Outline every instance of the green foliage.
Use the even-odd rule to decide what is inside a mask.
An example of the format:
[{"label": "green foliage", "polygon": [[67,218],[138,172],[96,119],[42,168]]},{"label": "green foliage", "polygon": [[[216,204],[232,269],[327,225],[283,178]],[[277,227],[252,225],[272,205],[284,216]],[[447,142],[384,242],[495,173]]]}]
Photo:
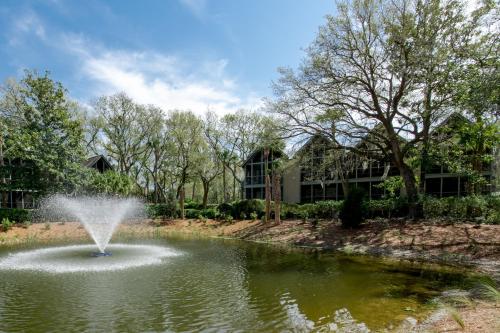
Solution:
[{"label": "green foliage", "polygon": [[364,220],[366,216],[366,206],[365,201],[366,195],[364,191],[359,188],[351,188],[348,194],[346,199],[343,204],[340,213],[340,217],[343,227],[348,228],[354,228],[359,226]]},{"label": "green foliage", "polygon": [[11,229],[13,224],[8,218],[3,218],[1,222],[2,230],[5,232]]},{"label": "green foliage", "polygon": [[14,170],[18,173],[7,185],[11,188],[28,188],[43,193],[53,193],[59,191],[75,191],[82,185],[84,168],[81,163],[84,153],[83,145],[84,139],[82,121],[75,111],[75,104],[68,100],[65,89],[61,83],[53,81],[47,73],[40,75],[34,71],[26,71],[24,77],[20,82],[11,84],[7,89],[2,104],[2,113],[6,118],[15,119],[15,130],[8,133],[5,139],[6,157],[22,160],[22,164]]},{"label": "green foliage", "polygon": [[232,223],[233,221],[233,216],[229,214],[223,214],[220,216],[223,221],[228,223]]},{"label": "green foliage", "polygon": [[216,208],[206,208],[208,209],[203,209],[200,214],[206,218],[211,219],[216,219],[219,215],[219,213]]},{"label": "green foliage", "polygon": [[387,197],[392,198],[396,197],[404,186],[403,180],[401,176],[394,176],[386,178],[382,183],[374,186],[374,187],[382,189],[384,189]]},{"label": "green foliage", "polygon": [[185,209],[185,217],[189,219],[197,219],[199,215],[200,216],[203,216],[201,210],[191,208],[189,209]]},{"label": "green foliage", "polygon": [[254,211],[258,216],[262,216],[265,212],[265,201],[260,199],[249,199],[247,200],[243,200],[236,202],[232,203],[231,215],[240,217],[244,215],[245,217],[250,216]]},{"label": "green foliage", "polygon": [[426,197],[423,202],[424,212],[424,216],[428,218],[445,217],[460,220],[471,219],[475,219],[482,222],[492,224],[500,224],[500,197],[494,196],[468,196],[466,197],[452,197],[442,198]]},{"label": "green foliage", "polygon": [[20,223],[28,221],[31,221],[31,212],[30,210],[22,209],[17,209],[13,208],[15,209],[0,209],[0,219],[2,219],[6,218],[13,222]]},{"label": "green foliage", "polygon": [[146,205],[146,212],[149,218],[174,218],[178,216],[178,211],[177,202],[175,198],[172,194],[169,194],[165,203],[159,204],[150,204]]},{"label": "green foliage", "polygon": [[101,173],[93,169],[89,169],[89,177],[87,185],[87,191],[92,193],[107,194],[117,194],[125,196],[130,195],[134,191],[135,185],[134,181],[128,176],[122,173],[115,171],[111,170]]},{"label": "green foliage", "polygon": [[256,212],[252,212],[250,215],[250,217],[252,221],[256,221],[258,218],[258,214]]},{"label": "green foliage", "polygon": [[292,204],[282,203],[282,214],[283,218],[290,219],[296,218],[306,220],[309,218],[324,219],[334,219],[338,217],[340,211],[344,201],[320,201],[316,203],[310,203],[298,205],[299,204]]},{"label": "green foliage", "polygon": [[203,205],[202,204],[195,201],[190,200],[186,200],[184,205],[185,209],[195,209],[199,210],[203,209]]}]

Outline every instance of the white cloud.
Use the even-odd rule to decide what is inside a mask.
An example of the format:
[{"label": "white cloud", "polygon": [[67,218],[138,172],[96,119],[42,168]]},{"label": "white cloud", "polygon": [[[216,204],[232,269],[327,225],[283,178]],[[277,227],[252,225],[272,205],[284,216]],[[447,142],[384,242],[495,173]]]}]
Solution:
[{"label": "white cloud", "polygon": [[205,16],[207,5],[207,0],[179,0],[181,4],[182,4],[186,7],[197,17],[201,19]]},{"label": "white cloud", "polygon": [[123,91],[139,103],[156,105],[165,110],[179,109],[192,111],[198,114],[204,114],[208,108],[219,114],[231,113],[241,108],[256,108],[262,105],[260,98],[251,93],[245,97],[240,97],[237,91],[238,83],[226,73],[227,60],[223,59],[215,61],[203,61],[199,63],[191,63],[177,56],[166,55],[151,51],[136,51],[114,50],[91,46],[93,43],[79,36],[65,36],[63,44],[66,51],[77,57],[79,74],[85,79],[93,83],[91,89],[94,96],[117,93]]},{"label": "white cloud", "polygon": [[11,32],[9,34],[9,44],[12,46],[19,45],[25,36],[34,33],[40,40],[46,40],[46,36],[45,27],[36,13],[28,9],[26,12],[20,15],[13,20],[11,28]]}]

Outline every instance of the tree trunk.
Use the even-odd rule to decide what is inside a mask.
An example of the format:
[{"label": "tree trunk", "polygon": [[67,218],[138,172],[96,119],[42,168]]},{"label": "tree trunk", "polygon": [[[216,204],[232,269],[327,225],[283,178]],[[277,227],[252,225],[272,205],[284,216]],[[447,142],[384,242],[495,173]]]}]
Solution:
[{"label": "tree trunk", "polygon": [[233,201],[236,201],[236,177],[233,177]]},{"label": "tree trunk", "polygon": [[224,162],[223,165],[223,171],[222,175],[223,181],[223,201],[226,202],[228,201],[227,195],[226,180],[226,166]]},{"label": "tree trunk", "polygon": [[280,175],[273,173],[273,177],[274,197],[274,203],[275,221],[276,225],[281,223],[280,213],[281,207],[281,179]]},{"label": "tree trunk", "polygon": [[[5,163],[3,153],[3,141],[4,140],[0,141],[0,169],[2,173],[2,177],[1,182],[3,187],[7,187],[7,180],[5,176],[5,171],[6,173],[5,167]],[[1,197],[0,208],[7,208],[8,204],[8,193],[5,189],[1,191]]]},{"label": "tree trunk", "polygon": [[270,153],[269,149],[265,149],[264,152],[265,166],[264,170],[265,176],[265,222],[266,222],[270,221],[271,203],[271,187],[268,166],[269,157],[269,153]]},{"label": "tree trunk", "polygon": [[422,147],[420,165],[420,174],[419,191],[421,195],[425,194],[425,179],[427,170],[429,166],[429,142],[430,138],[429,136],[431,121],[431,92],[430,88],[427,88],[424,104],[425,109],[423,115],[423,126],[422,133],[423,131],[422,142]]},{"label": "tree trunk", "polygon": [[180,213],[182,215],[180,216],[181,220],[184,220],[185,218],[184,204],[185,200],[185,188],[183,183],[181,186],[179,198]]},{"label": "tree trunk", "polygon": [[206,209],[208,202],[209,185],[208,182],[202,180],[203,188],[203,200],[202,204],[204,209]]},{"label": "tree trunk", "polygon": [[192,188],[192,193],[191,200],[194,201],[195,201],[195,197],[196,183],[197,182],[193,181]]},{"label": "tree trunk", "polygon": [[271,205],[271,187],[270,176],[266,174],[265,179],[265,220],[266,222],[270,221]]},{"label": "tree trunk", "polygon": [[418,191],[416,186],[414,174],[410,167],[405,164],[404,163],[400,169],[400,174],[402,178],[404,183],[408,202],[409,213],[409,217],[415,219],[421,217],[421,209],[419,209]]}]

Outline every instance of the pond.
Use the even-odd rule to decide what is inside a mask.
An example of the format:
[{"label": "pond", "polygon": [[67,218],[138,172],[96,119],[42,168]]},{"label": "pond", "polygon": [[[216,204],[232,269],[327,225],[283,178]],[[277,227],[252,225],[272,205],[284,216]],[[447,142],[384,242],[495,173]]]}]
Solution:
[{"label": "pond", "polygon": [[[141,251],[115,245],[110,247],[113,256],[95,258],[89,257],[90,251],[81,247],[69,248],[59,253],[42,252],[38,260],[20,270],[5,265],[11,253],[28,250],[20,247],[0,248],[0,331],[61,332],[105,332],[120,331],[139,332],[224,331],[263,332],[304,331],[325,329],[335,321],[334,312],[345,307],[355,320],[366,325],[373,330],[379,330],[398,323],[408,316],[423,317],[430,309],[429,301],[446,289],[468,287],[472,279],[456,271],[440,267],[392,263],[368,257],[288,249],[237,241],[188,239],[159,239],[141,241],[136,244],[148,244],[155,248],[165,248],[171,254],[144,266],[121,269],[118,263],[127,256],[138,262],[142,260],[134,251]],[[42,265],[60,260],[97,268],[82,271],[69,269],[58,271],[45,271]],[[145,258],[156,255],[146,251]]]}]

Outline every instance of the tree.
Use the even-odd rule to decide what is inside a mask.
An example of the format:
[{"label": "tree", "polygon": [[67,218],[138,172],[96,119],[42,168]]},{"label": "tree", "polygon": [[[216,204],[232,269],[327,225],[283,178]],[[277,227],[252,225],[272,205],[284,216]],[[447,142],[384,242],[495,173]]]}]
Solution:
[{"label": "tree", "polygon": [[222,135],[220,157],[224,168],[230,171],[233,178],[233,192],[235,195],[237,181],[238,187],[242,188],[244,181],[244,173],[242,169],[243,164],[251,153],[259,146],[265,124],[270,118],[261,113],[244,110],[240,110],[233,114],[227,114],[221,119],[220,128]]},{"label": "tree", "polygon": [[83,167],[81,163],[84,157],[82,120],[76,112],[77,105],[66,97],[66,91],[61,83],[53,81],[47,71],[44,75],[40,75],[35,71],[26,71],[24,78],[18,82],[10,81],[4,86],[1,107],[2,121],[7,120],[5,124],[15,130],[3,131],[0,146],[5,147],[0,158],[3,164],[5,159],[18,160],[15,171],[21,175],[12,180],[10,185],[3,182],[3,187],[21,188],[27,188],[37,191],[39,195],[61,191],[76,191],[82,184]]},{"label": "tree", "polygon": [[134,181],[128,176],[119,172],[111,170],[101,173],[93,169],[89,169],[89,176],[86,187],[88,192],[93,193],[114,194],[116,195],[127,196],[133,193],[135,187]]},{"label": "tree", "polygon": [[[145,139],[146,143],[144,158],[141,162],[144,169],[147,170],[153,181],[153,202],[158,203],[161,198],[166,198],[165,194],[165,190],[161,180],[161,170],[166,162],[168,151],[168,136],[165,119],[162,110],[153,106],[149,106],[145,108],[146,115],[145,120],[148,131]],[[150,185],[146,185],[147,190]]]},{"label": "tree", "polygon": [[[110,158],[117,163],[119,171],[127,175],[131,175],[132,169],[148,148],[146,144],[147,136],[149,132],[145,107],[137,104],[129,97],[124,92],[110,96],[104,96],[99,98],[94,104],[94,108],[98,116],[94,123],[99,126],[99,144],[107,153]],[[139,173],[135,173],[137,178]]]},{"label": "tree", "polygon": [[[403,180],[410,207],[410,216],[417,216],[418,191],[414,171],[407,161],[408,154],[426,137],[430,127],[441,109],[441,102],[450,99],[446,92],[440,95],[440,102],[429,97],[429,88],[437,93],[448,90],[447,82],[454,70],[453,60],[460,59],[459,53],[480,31],[479,25],[465,17],[462,3],[454,0],[437,2],[433,1],[405,0],[397,1],[354,0],[348,3],[339,3],[337,17],[328,16],[316,39],[308,49],[307,56],[297,73],[290,69],[280,69],[281,77],[275,87],[276,99],[272,105],[273,109],[287,125],[290,135],[321,134],[331,139],[335,147],[350,150],[360,155],[386,154],[398,169]],[[361,140],[368,142],[369,149],[360,149],[356,144]],[[453,45],[447,52],[437,46],[440,41],[446,41],[445,47]],[[429,41],[428,37],[438,32],[444,34]]]},{"label": "tree", "polygon": [[169,113],[166,123],[166,127],[169,139],[168,146],[168,152],[173,160],[173,164],[172,173],[176,180],[177,188],[177,196],[179,200],[181,214],[181,218],[184,219],[185,186],[189,181],[193,179],[196,173],[196,168],[202,161],[200,152],[200,148],[206,144],[203,138],[203,125],[200,119],[191,112],[174,111]]}]

